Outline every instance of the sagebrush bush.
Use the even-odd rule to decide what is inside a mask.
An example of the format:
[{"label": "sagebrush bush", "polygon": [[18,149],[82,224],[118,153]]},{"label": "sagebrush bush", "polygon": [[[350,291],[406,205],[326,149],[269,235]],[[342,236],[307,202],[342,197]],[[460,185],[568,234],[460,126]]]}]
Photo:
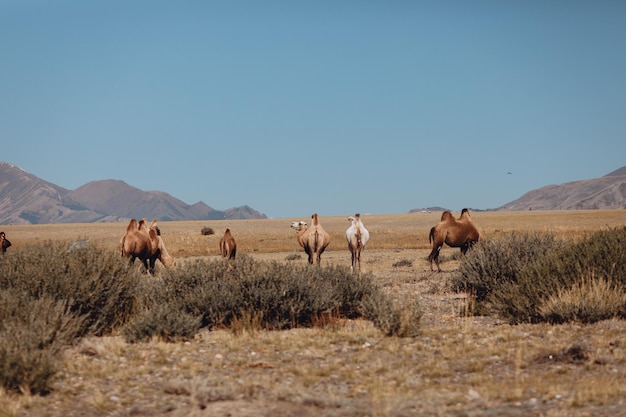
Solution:
[{"label": "sagebrush bush", "polygon": [[144,310],[136,314],[122,329],[122,333],[128,343],[147,342],[154,338],[164,342],[179,342],[193,339],[193,338],[200,328],[201,320],[200,316],[193,316],[184,312],[173,310],[170,304],[158,304],[149,309]]},{"label": "sagebrush bush", "polygon": [[517,283],[520,273],[538,258],[550,252],[558,250],[564,246],[564,242],[555,238],[554,234],[538,232],[534,233],[508,233],[493,239],[480,240],[462,259],[457,273],[451,277],[451,288],[455,291],[466,291],[474,296],[478,304],[486,302],[494,290],[506,283]]},{"label": "sagebrush bush", "polygon": [[[504,284],[495,292],[494,303],[498,313],[513,323],[545,321],[546,317],[542,314],[541,309],[548,299],[562,291],[568,291],[590,277],[604,281],[616,289],[622,291],[626,288],[626,227],[595,232],[579,241],[539,257],[520,273],[517,282]],[[580,297],[579,303],[595,302],[590,298]],[[615,315],[624,316],[624,311],[617,311]],[[599,314],[598,320],[605,315]],[[585,319],[590,320],[595,314]]]},{"label": "sagebrush bush", "polygon": [[63,348],[77,340],[81,332],[83,318],[69,311],[68,302],[56,300],[46,296],[35,298],[22,291],[11,289],[0,289],[0,384],[7,390],[18,392],[24,391],[33,394],[42,394],[50,391],[53,378],[58,370],[58,365]]},{"label": "sagebrush bush", "polygon": [[6,257],[0,257],[0,289],[14,289],[25,293],[36,299],[46,297],[67,302],[70,311],[83,318],[81,336],[92,334],[99,335],[109,333],[124,324],[133,313],[135,306],[136,288],[141,277],[137,273],[136,269],[129,266],[127,260],[122,259],[118,253],[91,245],[69,251],[66,243],[49,241],[41,244],[27,247]]},{"label": "sagebrush bush", "polygon": [[342,318],[352,318],[361,317],[361,303],[367,297],[379,291],[373,283],[373,276],[369,274],[354,275],[347,267],[312,267],[308,265],[297,265],[255,261],[251,257],[243,255],[232,262],[222,260],[198,261],[165,271],[161,279],[144,288],[143,304],[148,307],[154,304],[169,304],[172,311],[181,311],[193,317],[201,317],[201,326],[209,329],[239,325],[253,317],[261,328],[273,330],[312,326],[319,322],[319,317],[330,312]]},{"label": "sagebrush bush", "polygon": [[419,331],[419,325],[422,315],[422,311],[415,298],[409,298],[399,303],[395,301],[388,295],[379,291],[371,294],[365,298],[361,306],[363,316],[374,324],[374,326],[387,336],[408,337],[413,337],[417,335]]}]

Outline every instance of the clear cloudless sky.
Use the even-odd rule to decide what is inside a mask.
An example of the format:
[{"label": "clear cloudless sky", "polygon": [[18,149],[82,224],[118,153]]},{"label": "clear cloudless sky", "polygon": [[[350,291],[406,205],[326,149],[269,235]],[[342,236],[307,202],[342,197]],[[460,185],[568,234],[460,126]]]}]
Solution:
[{"label": "clear cloudless sky", "polygon": [[246,204],[270,217],[302,217],[361,213],[388,214],[437,205],[454,210],[497,208],[541,186],[599,177],[626,165],[626,2],[561,0],[487,1],[359,1],[65,0],[0,0],[0,158],[54,184],[73,190],[93,180],[118,179],[143,190],[161,190],[189,204],[202,201],[219,210]]}]

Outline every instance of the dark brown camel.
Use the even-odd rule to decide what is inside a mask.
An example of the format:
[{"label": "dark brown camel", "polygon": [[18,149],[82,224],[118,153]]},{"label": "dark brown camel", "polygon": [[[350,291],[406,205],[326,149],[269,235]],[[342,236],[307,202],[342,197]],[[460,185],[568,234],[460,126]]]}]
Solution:
[{"label": "dark brown camel", "polygon": [[233,237],[229,228],[227,228],[223,236],[220,240],[219,244],[220,250],[222,257],[230,259],[235,259],[236,253],[236,243],[234,237]]},{"label": "dark brown camel", "polygon": [[0,244],[2,253],[5,253],[8,247],[9,248],[11,246],[11,242],[6,238],[5,232],[1,231],[3,232],[0,232]]},{"label": "dark brown camel", "polygon": [[479,240],[480,234],[470,217],[468,209],[464,208],[459,219],[455,219],[450,211],[445,211],[442,213],[441,220],[438,224],[431,228],[429,235],[429,240],[432,244],[432,249],[428,258],[431,271],[433,271],[433,260],[437,266],[438,271],[441,272],[439,261],[439,252],[444,243],[451,247],[456,247],[460,248],[461,254],[465,254],[470,247]]}]

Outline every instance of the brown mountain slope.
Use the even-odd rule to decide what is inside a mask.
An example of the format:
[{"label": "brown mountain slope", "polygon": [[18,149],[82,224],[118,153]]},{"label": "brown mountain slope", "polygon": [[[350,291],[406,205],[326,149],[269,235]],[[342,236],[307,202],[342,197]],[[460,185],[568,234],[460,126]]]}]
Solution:
[{"label": "brown mountain slope", "polygon": [[231,208],[225,211],[216,210],[202,202],[189,205],[164,192],[156,191],[143,191],[118,180],[93,181],[73,190],[68,190],[43,180],[14,165],[0,161],[0,224],[13,224],[66,223],[121,221],[131,218],[157,218],[161,220],[189,220],[267,218],[264,214],[245,206]]},{"label": "brown mountain slope", "polygon": [[592,179],[570,182],[558,185],[549,185],[529,192],[523,195],[518,199],[504,205],[498,210],[547,210],[560,209],[564,210],[575,209],[601,209],[626,208],[626,166],[601,177]]}]

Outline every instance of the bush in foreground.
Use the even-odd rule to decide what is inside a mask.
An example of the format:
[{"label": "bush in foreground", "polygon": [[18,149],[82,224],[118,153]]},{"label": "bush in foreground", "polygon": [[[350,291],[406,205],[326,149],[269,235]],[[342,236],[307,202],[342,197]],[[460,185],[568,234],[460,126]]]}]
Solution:
[{"label": "bush in foreground", "polygon": [[0,257],[0,289],[13,289],[27,294],[36,299],[46,297],[68,303],[68,310],[83,318],[80,336],[92,334],[100,335],[109,333],[123,325],[133,313],[135,306],[136,288],[141,278],[118,253],[95,246],[88,246],[73,250],[68,250],[68,245],[61,242],[44,242],[44,243],[25,248],[6,257]]},{"label": "bush in foreground", "polygon": [[462,260],[459,273],[454,277],[452,286],[456,290],[467,291],[475,296],[478,312],[491,308],[511,323],[558,322],[573,321],[592,322],[618,316],[625,317],[624,292],[626,285],[626,228],[596,232],[577,242],[567,243],[555,240],[551,234],[518,235],[513,233],[490,241],[481,242]]},{"label": "bush in foreground", "polygon": [[53,378],[57,371],[62,349],[76,340],[81,331],[83,319],[74,313],[69,312],[67,302],[57,301],[47,297],[36,299],[23,292],[12,290],[0,290],[0,383],[6,390],[36,394],[48,393]]},{"label": "bush in foreground", "polygon": [[[392,305],[392,301],[373,284],[373,276],[369,274],[355,275],[346,267],[313,267],[306,265],[283,264],[276,262],[258,262],[247,256],[240,256],[233,262],[221,260],[199,261],[163,272],[162,279],[153,281],[143,289],[141,326],[144,336],[140,337],[130,335],[137,332],[138,321],[134,321],[135,332],[126,329],[127,341],[142,340],[151,336],[161,337],[164,333],[175,334],[175,321],[168,319],[174,311],[184,315],[184,321],[190,323],[197,319],[201,328],[259,329],[276,330],[320,325],[327,318],[354,318],[365,317],[374,321],[387,334],[397,334],[401,332],[381,323],[398,319],[382,317],[388,314],[392,315],[399,313],[383,306]],[[183,337],[189,337],[193,331],[194,325],[188,324],[189,332]],[[154,308],[162,305],[162,309]]]},{"label": "bush in foreground", "polygon": [[[626,306],[612,305],[599,299],[607,294],[607,287],[615,291],[616,300],[622,299],[626,285],[626,227],[596,232],[577,242],[571,243],[560,249],[539,258],[522,271],[517,282],[504,284],[497,291],[494,303],[497,311],[512,323],[568,320],[569,321],[594,322],[610,317],[619,317],[626,318],[625,310]],[[569,303],[580,305],[579,314],[573,314],[573,310],[558,319],[545,308],[551,297],[553,305],[567,306],[566,302],[556,303],[556,298],[560,295],[561,300],[577,298]],[[609,307],[613,312],[606,311]]]}]

